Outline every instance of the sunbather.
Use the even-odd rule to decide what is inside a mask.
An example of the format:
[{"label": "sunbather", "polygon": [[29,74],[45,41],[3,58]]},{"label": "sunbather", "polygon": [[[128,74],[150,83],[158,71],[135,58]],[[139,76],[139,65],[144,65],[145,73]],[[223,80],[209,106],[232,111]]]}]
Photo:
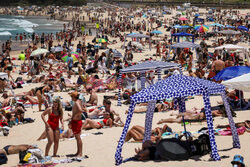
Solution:
[{"label": "sunbather", "polygon": [[4,148],[0,150],[0,154],[2,153],[6,155],[14,154],[18,154],[19,152],[28,150],[29,149],[33,149],[37,147],[31,145],[27,145],[21,144],[23,145],[8,145],[4,147]]},{"label": "sunbather", "polygon": [[[133,126],[128,132],[125,139],[125,142],[127,142],[131,139],[134,139],[134,141],[142,142],[144,137],[145,129],[145,128],[139,125],[135,125],[137,126]],[[166,132],[172,132],[172,130],[167,124],[163,126],[163,128],[158,127],[152,130],[151,135],[151,141],[156,142],[160,140],[163,133]]]},{"label": "sunbather", "polygon": [[[235,123],[235,127],[238,128],[242,127],[246,127],[246,131],[250,133],[250,120],[244,120],[246,121],[242,122]],[[216,128],[221,128],[219,129],[226,128],[230,128],[230,125],[228,124],[226,125],[217,125]]]}]

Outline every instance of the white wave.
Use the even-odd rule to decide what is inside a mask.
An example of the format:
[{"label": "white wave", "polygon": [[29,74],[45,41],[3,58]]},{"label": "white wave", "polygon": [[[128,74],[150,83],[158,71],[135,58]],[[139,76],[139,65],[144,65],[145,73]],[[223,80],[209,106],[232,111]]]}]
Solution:
[{"label": "white wave", "polygon": [[35,32],[34,31],[33,28],[23,28],[26,32],[31,33]]},{"label": "white wave", "polygon": [[24,16],[15,16],[13,17],[20,18],[24,18]]},{"label": "white wave", "polygon": [[45,24],[43,25],[53,25],[49,23]]},{"label": "white wave", "polygon": [[12,35],[10,32],[6,31],[2,32],[0,32],[0,36],[8,36]]},{"label": "white wave", "polygon": [[13,31],[18,29],[12,28],[0,28],[0,31]]},{"label": "white wave", "polygon": [[39,25],[26,20],[20,19],[12,19],[12,23],[13,25],[17,25],[19,27],[25,29],[23,30],[29,33],[33,33],[34,32],[33,28],[39,26]]}]

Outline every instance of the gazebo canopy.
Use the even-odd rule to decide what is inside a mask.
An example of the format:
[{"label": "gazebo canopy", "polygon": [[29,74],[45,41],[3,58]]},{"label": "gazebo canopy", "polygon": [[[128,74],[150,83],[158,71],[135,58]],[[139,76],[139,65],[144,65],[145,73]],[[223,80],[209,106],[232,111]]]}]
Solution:
[{"label": "gazebo canopy", "polygon": [[172,45],[169,47],[174,48],[198,48],[201,46],[198,44],[193,43],[185,41],[184,42],[180,42]]},{"label": "gazebo canopy", "polygon": [[201,95],[202,95],[205,90],[210,94],[223,92],[225,90],[225,86],[217,83],[206,80],[204,80],[194,77],[190,77],[182,75],[172,75],[172,76],[155,84],[150,86],[146,89],[145,89],[130,97],[131,100],[136,102],[140,102],[141,103],[153,100],[162,100],[168,98],[175,97],[179,98],[188,96]]},{"label": "gazebo canopy", "polygon": [[133,66],[128,67],[120,70],[120,73],[124,73],[137,72],[143,72],[151,70],[164,69],[179,68],[180,66],[179,64],[175,63],[166,62],[154,61],[144,61],[146,62],[139,63]]},{"label": "gazebo canopy", "polygon": [[234,35],[241,34],[241,32],[232,30],[224,30],[217,32],[219,33],[229,35]]},{"label": "gazebo canopy", "polygon": [[235,50],[237,49],[244,50],[248,49],[242,46],[230,44],[225,44],[227,45],[223,45],[215,48],[215,50],[222,50],[224,48],[228,50]]},{"label": "gazebo canopy", "polygon": [[193,34],[189,34],[184,32],[180,32],[182,33],[177,33],[171,35],[173,36],[195,36]]},{"label": "gazebo canopy", "polygon": [[146,115],[145,126],[145,132],[144,141],[151,139],[151,133],[153,116],[155,108],[155,104],[157,100],[161,100],[172,97],[176,98],[179,104],[179,112],[185,112],[185,97],[189,96],[198,95],[203,95],[205,113],[207,122],[209,136],[211,148],[212,153],[211,154],[212,159],[216,160],[220,160],[220,157],[218,153],[213,128],[213,121],[210,102],[209,98],[210,94],[219,93],[221,94],[226,110],[229,121],[231,128],[233,139],[233,148],[240,148],[239,138],[235,126],[225,92],[225,86],[217,83],[206,80],[200,79],[195,77],[191,77],[182,75],[172,75],[166,79],[158,82],[144,89],[130,97],[130,101],[131,103],[128,112],[127,119],[118,144],[115,156],[116,161],[116,165],[123,163],[121,155],[122,148],[133,114],[134,109],[137,103],[148,102],[148,107]]}]

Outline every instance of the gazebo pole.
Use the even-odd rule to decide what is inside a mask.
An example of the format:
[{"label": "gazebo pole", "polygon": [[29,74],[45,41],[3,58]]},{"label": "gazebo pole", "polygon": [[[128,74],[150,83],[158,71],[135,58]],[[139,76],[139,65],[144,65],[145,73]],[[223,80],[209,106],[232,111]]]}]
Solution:
[{"label": "gazebo pole", "polygon": [[217,161],[220,160],[220,157],[218,153],[217,146],[215,139],[215,137],[213,127],[213,119],[211,109],[210,101],[209,97],[209,93],[205,90],[204,90],[205,92],[203,94],[204,106],[205,112],[207,123],[209,136],[211,148],[212,154],[211,152],[211,157],[212,159]]},{"label": "gazebo pole", "polygon": [[221,95],[223,100],[224,105],[226,110],[229,122],[232,134],[233,140],[233,147],[235,148],[239,148],[241,147],[240,144],[239,138],[236,127],[235,126],[234,120],[233,120],[229,104],[228,105],[227,97],[225,92],[224,91]]},{"label": "gazebo pole", "polygon": [[148,101],[147,110],[145,121],[145,130],[143,142],[148,141],[146,140],[151,140],[151,136],[152,124],[153,117],[155,108],[156,101],[150,101],[149,103]]},{"label": "gazebo pole", "polygon": [[117,106],[122,106],[121,101],[121,80],[122,76],[121,78],[122,74],[120,73],[118,77],[119,90],[118,91],[118,102]]},{"label": "gazebo pole", "polygon": [[186,128],[185,121],[183,113],[186,112],[185,103],[185,97],[181,97],[183,98],[179,98],[179,113],[182,114],[182,118],[184,127],[184,133],[186,140],[188,140],[187,136],[187,132],[186,134],[187,131]]},{"label": "gazebo pole", "polygon": [[159,67],[157,70],[158,80],[158,82],[161,81],[161,69]]},{"label": "gazebo pole", "polygon": [[145,89],[146,76],[146,72],[145,71],[140,73],[141,77],[141,90],[144,89]]}]

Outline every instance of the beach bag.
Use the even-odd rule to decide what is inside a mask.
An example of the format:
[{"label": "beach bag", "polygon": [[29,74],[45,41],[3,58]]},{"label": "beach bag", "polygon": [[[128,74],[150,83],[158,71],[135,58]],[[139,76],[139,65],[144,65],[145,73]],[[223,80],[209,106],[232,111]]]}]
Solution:
[{"label": "beach bag", "polygon": [[72,111],[72,106],[65,106],[65,110],[68,111]]},{"label": "beach bag", "polygon": [[0,156],[0,165],[5,164],[6,164],[8,160],[7,156],[3,153],[1,153]]},{"label": "beach bag", "polygon": [[19,154],[19,163],[23,164],[28,163],[28,159],[30,158],[32,154],[27,151],[20,151]]},{"label": "beach bag", "polygon": [[205,134],[203,134],[199,136],[198,139],[194,140],[191,145],[192,153],[194,155],[205,155],[211,152],[211,147],[209,137],[209,135]]},{"label": "beach bag", "polygon": [[161,140],[157,146],[157,150],[162,160],[187,160],[191,157],[192,153],[191,148],[189,144],[189,142],[182,141],[178,139],[174,138],[170,138],[172,139],[165,139]]}]

